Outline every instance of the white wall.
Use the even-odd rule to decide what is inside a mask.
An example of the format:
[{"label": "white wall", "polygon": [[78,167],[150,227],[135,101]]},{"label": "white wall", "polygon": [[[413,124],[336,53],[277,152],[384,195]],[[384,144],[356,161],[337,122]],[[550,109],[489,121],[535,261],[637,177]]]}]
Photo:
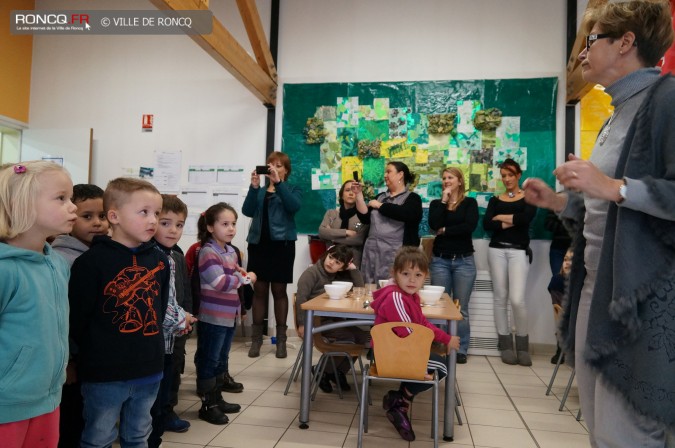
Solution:
[{"label": "white wall", "polygon": [[[104,36],[78,37],[36,36],[34,47],[30,127],[94,127],[94,182],[103,185],[126,167],[152,164],[152,150],[183,151],[183,166],[199,163],[239,163],[251,168],[264,158],[266,109],[245,89],[186,36]],[[557,135],[558,155],[563,152],[565,41],[565,0],[512,0],[416,0],[285,0],[281,2],[278,70],[280,83],[312,82],[434,80],[558,76],[560,81]],[[545,288],[551,275],[548,266],[548,242],[533,242],[536,261],[532,266],[529,282],[530,331],[532,343],[554,343],[550,298]],[[78,1],[37,0],[36,9],[152,9],[151,5],[141,0],[118,0]],[[234,0],[210,0],[213,11],[245,48],[250,49]],[[310,263],[306,237],[300,235],[296,250],[295,279]],[[148,134],[140,133],[140,120],[143,113],[155,113],[155,132]],[[485,241],[476,241],[478,269],[487,269]],[[282,91],[280,87],[277,114],[276,148],[281,147]],[[270,1],[257,0],[265,29],[269,29]],[[241,219],[236,244],[243,248],[247,222]]]}]

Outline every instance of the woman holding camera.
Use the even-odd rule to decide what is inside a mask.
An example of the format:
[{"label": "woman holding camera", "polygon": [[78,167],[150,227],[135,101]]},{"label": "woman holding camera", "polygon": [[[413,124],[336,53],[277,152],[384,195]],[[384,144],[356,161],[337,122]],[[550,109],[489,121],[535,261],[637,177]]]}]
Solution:
[{"label": "woman holding camera", "polygon": [[247,269],[256,272],[258,279],[254,286],[254,296],[252,310],[253,323],[252,328],[251,345],[248,357],[259,357],[262,340],[264,319],[267,309],[270,286],[273,295],[277,342],[276,349],[276,358],[283,358],[287,356],[286,346],[288,305],[287,284],[293,283],[293,268],[297,235],[294,217],[301,205],[302,195],[301,189],[286,182],[291,172],[291,163],[287,154],[280,152],[274,152],[268,156],[266,161],[269,171],[266,175],[269,180],[266,188],[261,188],[260,172],[255,171],[251,172],[251,182],[248,193],[242,207],[242,213],[252,219],[247,239],[249,259]]},{"label": "woman holding camera", "polygon": [[358,181],[352,180],[347,180],[342,186],[339,192],[339,208],[326,211],[322,222],[319,227],[319,235],[323,240],[327,240],[335,244],[340,244],[349,246],[353,254],[353,262],[356,267],[360,269],[363,248],[363,244],[365,237],[368,233],[368,225],[363,224],[356,208],[356,194],[352,189],[353,185],[358,185]]},{"label": "woman holding camera", "polygon": [[462,364],[466,363],[470,339],[469,312],[469,301],[477,274],[473,251],[472,233],[476,229],[479,217],[477,201],[473,198],[465,196],[465,184],[463,172],[457,167],[448,167],[442,171],[442,198],[430,202],[428,224],[436,235],[433,245],[433,255],[430,266],[431,284],[445,287],[445,291],[454,299],[459,300],[463,320],[458,322],[458,335],[460,339],[460,348],[457,354],[457,363]]},{"label": "woman holding camera", "polygon": [[402,246],[419,246],[420,240],[418,233],[419,224],[422,218],[422,202],[419,195],[409,190],[407,186],[414,181],[414,176],[405,163],[397,161],[387,163],[384,178],[387,191],[378,195],[376,199],[371,200],[366,204],[363,194],[361,184],[356,184],[356,208],[365,224],[370,224],[370,230],[364,248],[361,270],[364,277],[365,283],[375,283],[379,280],[389,278],[396,251]]}]

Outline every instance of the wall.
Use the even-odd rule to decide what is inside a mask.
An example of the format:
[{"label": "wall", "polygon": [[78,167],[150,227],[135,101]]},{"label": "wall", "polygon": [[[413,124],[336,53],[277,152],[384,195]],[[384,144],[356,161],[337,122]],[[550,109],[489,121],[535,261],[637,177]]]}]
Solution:
[{"label": "wall", "polygon": [[2,66],[0,73],[0,115],[24,123],[28,122],[29,112],[32,51],[33,36],[27,35],[13,35],[9,33],[10,14],[11,10],[29,10],[34,8],[34,0],[12,0],[0,2],[0,29],[3,33],[0,37],[0,59]]},{"label": "wall", "polygon": [[[153,150],[183,151],[183,167],[191,163],[239,163],[251,168],[264,159],[266,112],[256,99],[186,36],[93,36],[86,38],[39,36],[35,38],[30,127],[94,127],[94,182],[101,184],[120,174],[123,167],[151,164]],[[327,0],[285,0],[281,2],[278,70],[280,82],[388,81],[559,76],[564,86],[565,50],[565,1],[514,0],[508,1],[383,0],[331,2]],[[545,287],[549,281],[548,242],[533,242],[536,260],[528,280],[531,340],[536,343],[554,343],[550,299]],[[233,0],[211,0],[212,9],[245,48],[250,48]],[[92,9],[150,9],[146,1],[68,1],[68,8]],[[300,235],[296,250],[295,279],[310,262],[306,236]],[[558,160],[562,160],[564,89],[560,88],[557,135]],[[146,135],[139,132],[142,113],[155,113],[155,132]],[[487,269],[486,241],[476,241],[478,269]],[[269,1],[257,1],[266,30],[269,23]],[[241,218],[236,242],[242,248],[248,224]],[[38,8],[63,8],[57,0],[37,0]],[[280,148],[282,111],[277,108],[276,146]]]}]

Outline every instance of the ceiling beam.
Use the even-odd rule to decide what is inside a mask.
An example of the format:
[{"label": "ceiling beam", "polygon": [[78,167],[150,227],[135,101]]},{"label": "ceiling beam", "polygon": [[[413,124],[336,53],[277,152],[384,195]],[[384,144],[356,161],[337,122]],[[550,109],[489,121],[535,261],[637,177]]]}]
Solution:
[{"label": "ceiling beam", "polygon": [[[227,30],[214,15],[212,33],[207,35],[197,35],[193,34],[187,35],[191,38],[260,100],[266,105],[276,105],[276,99],[277,83],[269,74],[265,72]],[[205,2],[201,0],[149,0],[153,5],[161,10],[207,10]]]},{"label": "ceiling beam", "polygon": [[[585,20],[583,20],[580,26],[569,56],[567,66],[566,95],[566,103],[577,103],[587,93],[595,86],[586,82],[582,77],[581,63],[577,57],[585,47]],[[609,0],[589,0],[585,11],[599,7],[605,4]]]},{"label": "ceiling beam", "polygon": [[257,8],[254,0],[237,0],[237,4],[253,50],[259,66],[269,75],[272,80],[277,81],[277,74],[274,60],[265,34],[263,28]]}]

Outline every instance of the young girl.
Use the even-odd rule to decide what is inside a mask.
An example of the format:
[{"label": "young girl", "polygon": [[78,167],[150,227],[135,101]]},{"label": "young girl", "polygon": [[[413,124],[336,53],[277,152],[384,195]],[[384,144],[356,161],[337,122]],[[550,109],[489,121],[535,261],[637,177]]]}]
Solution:
[{"label": "young girl", "polygon": [[[375,312],[375,325],[387,322],[409,322],[423,325],[433,330],[435,336],[434,340],[447,345],[447,353],[459,349],[460,343],[459,337],[452,337],[428,321],[422,312],[419,297],[417,293],[423,286],[426,277],[429,273],[429,263],[425,254],[418,248],[410,246],[404,246],[397,252],[392,268],[392,275],[394,282],[380,289],[373,293],[374,300],[371,305]],[[402,382],[398,391],[391,390],[383,397],[383,406],[389,419],[404,440],[413,441],[415,437],[408,415],[408,410],[415,395],[433,386],[427,384]],[[428,374],[437,369],[440,378],[444,378],[447,374],[446,364],[443,357],[432,352],[428,364]],[[397,328],[393,330],[401,337],[405,337],[407,333],[405,328]]]},{"label": "young girl", "polygon": [[[295,308],[298,336],[303,339],[304,333],[304,313],[301,309],[300,305],[324,292],[324,286],[335,280],[342,280],[351,281],[355,287],[364,287],[364,282],[361,274],[353,262],[353,253],[350,247],[342,245],[334,245],[329,248],[316,263],[305,270],[298,281]],[[350,370],[350,364],[346,358],[337,365],[337,373],[333,372],[331,363],[327,364],[326,371],[318,384],[322,391],[329,393],[333,390],[331,383],[340,382],[340,386],[343,391],[351,390],[345,375]],[[356,344],[365,344],[370,335],[356,327],[347,327],[321,333],[323,337],[339,341],[350,341]],[[330,318],[322,318],[322,324],[327,323]]]},{"label": "young girl", "polygon": [[237,288],[255,281],[257,276],[252,272],[248,273],[238,266],[236,252],[230,244],[236,233],[237,212],[229,205],[221,202],[212,206],[201,215],[198,221],[198,229],[201,246],[198,257],[201,302],[199,311],[198,334],[198,346],[195,358],[197,373],[197,392],[202,398],[202,406],[199,412],[199,418],[213,424],[226,424],[229,420],[225,414],[240,412],[239,404],[231,404],[224,401],[221,394],[222,387],[226,380],[229,353],[235,330],[236,316],[240,311],[240,301]]},{"label": "young girl", "polygon": [[34,161],[0,167],[0,439],[3,445],[14,448],[23,447],[56,447],[59,439],[59,405],[68,357],[68,289],[69,267],[65,259],[54,253],[46,241],[48,237],[70,232],[76,219],[76,207],[71,201],[73,186],[69,174],[60,166],[50,162]]},{"label": "young girl", "polygon": [[[568,249],[564,256],[562,265],[560,271],[552,277],[548,286],[548,290],[551,296],[555,316],[557,321],[558,314],[561,309],[565,291],[565,283],[571,270],[573,251],[572,249]],[[564,362],[564,355],[561,350],[559,343],[557,341],[557,347],[556,352],[550,360],[552,364],[557,364],[558,358],[562,356],[561,364]]]}]

